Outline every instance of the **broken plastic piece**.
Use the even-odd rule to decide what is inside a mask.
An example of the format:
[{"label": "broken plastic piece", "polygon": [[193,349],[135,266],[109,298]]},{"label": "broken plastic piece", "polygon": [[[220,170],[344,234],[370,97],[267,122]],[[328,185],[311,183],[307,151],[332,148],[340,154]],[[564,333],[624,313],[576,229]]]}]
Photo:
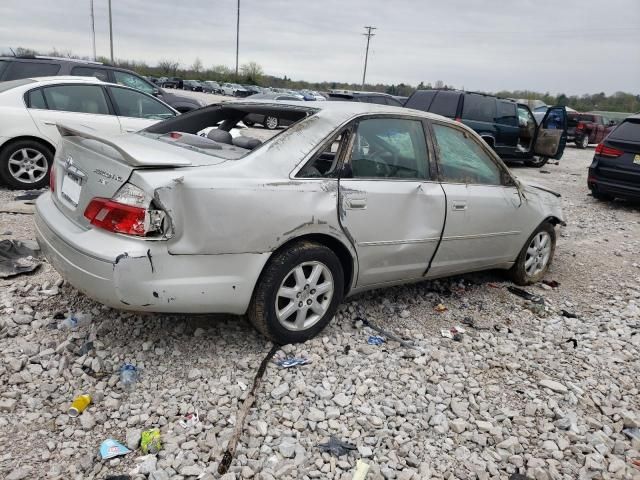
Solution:
[{"label": "broken plastic piece", "polygon": [[446,311],[449,309],[443,304],[438,304],[434,309],[436,312],[441,313]]},{"label": "broken plastic piece", "polygon": [[562,316],[566,317],[567,318],[578,318],[578,316],[574,313],[563,309],[561,312]]},{"label": "broken plastic piece", "polygon": [[365,479],[369,469],[369,465],[365,462],[360,459],[359,458],[356,465],[356,469],[352,478],[352,480],[363,480]]},{"label": "broken plastic piece", "polygon": [[544,298],[538,295],[533,294],[523,289],[516,287],[512,286],[508,286],[507,289],[512,293],[524,299],[532,302],[537,304],[544,305]]},{"label": "broken plastic piece", "polygon": [[449,329],[442,329],[441,332],[442,337],[453,339],[455,341],[461,341],[463,334],[467,332],[463,327],[459,326],[454,326]]},{"label": "broken plastic piece", "polygon": [[573,343],[573,347],[574,349],[577,348],[577,339],[573,338],[569,338],[565,343]]},{"label": "broken plastic piece", "polygon": [[200,423],[199,417],[197,412],[193,412],[195,413],[190,413],[184,416],[184,419],[178,422],[181,427],[185,429],[191,428],[192,427]]},{"label": "broken plastic piece", "polygon": [[2,240],[0,243],[0,278],[9,278],[36,270],[42,263],[38,260],[39,250],[37,243],[26,241],[26,242],[14,240]]},{"label": "broken plastic piece", "polygon": [[101,443],[100,450],[100,454],[103,459],[108,459],[124,455],[132,451],[117,441],[112,439],[108,439]]},{"label": "broken plastic piece", "polygon": [[279,366],[283,368],[289,368],[307,364],[312,363],[310,359],[303,357],[284,357],[284,358],[277,359],[275,363]]},{"label": "broken plastic piece", "polygon": [[622,430],[623,433],[631,439],[633,439],[640,440],[640,428],[634,427],[632,428],[627,428]]},{"label": "broken plastic piece", "polygon": [[348,454],[350,450],[355,450],[358,448],[354,445],[343,441],[334,436],[330,436],[328,443],[318,445],[321,451],[326,452],[338,457]]},{"label": "broken plastic piece", "polygon": [[554,280],[542,280],[542,283],[552,288],[558,288],[560,285],[560,283]]},{"label": "broken plastic piece", "polygon": [[378,346],[381,345],[387,341],[381,336],[376,335],[372,335],[368,337],[367,343],[370,345],[374,345]]}]

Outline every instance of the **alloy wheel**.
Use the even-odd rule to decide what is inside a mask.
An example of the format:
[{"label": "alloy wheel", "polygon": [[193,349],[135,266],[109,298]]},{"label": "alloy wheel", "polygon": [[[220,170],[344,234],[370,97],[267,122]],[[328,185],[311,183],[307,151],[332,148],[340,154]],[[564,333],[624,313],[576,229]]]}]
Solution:
[{"label": "alloy wheel", "polygon": [[323,263],[316,261],[308,261],[300,264],[293,268],[285,277],[276,294],[275,303],[276,316],[280,324],[289,330],[298,331],[308,329],[319,321],[327,312],[334,294],[334,281],[330,269]]},{"label": "alloy wheel", "polygon": [[547,265],[550,259],[551,251],[551,237],[547,231],[540,231],[532,239],[527,249],[525,264],[525,271],[528,276],[533,277],[542,271]]},{"label": "alloy wheel", "polygon": [[36,183],[44,178],[47,174],[49,166],[46,156],[41,152],[32,148],[22,148],[17,150],[9,157],[8,164],[9,173],[14,179],[24,184],[31,184]]},{"label": "alloy wheel", "polygon": [[278,124],[278,120],[276,117],[268,116],[265,120],[265,125],[268,129],[272,130],[277,128]]},{"label": "alloy wheel", "polygon": [[587,135],[585,135],[582,140],[582,147],[586,149],[588,147],[589,143],[589,139]]}]

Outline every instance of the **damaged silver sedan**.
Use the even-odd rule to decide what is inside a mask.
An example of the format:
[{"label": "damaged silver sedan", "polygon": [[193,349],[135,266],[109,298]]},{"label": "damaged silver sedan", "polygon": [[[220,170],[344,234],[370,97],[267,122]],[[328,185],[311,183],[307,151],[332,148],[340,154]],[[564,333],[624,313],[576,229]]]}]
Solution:
[{"label": "damaged silver sedan", "polygon": [[[38,240],[51,264],[77,289],[108,306],[135,311],[246,314],[258,330],[278,343],[303,342],[326,327],[344,297],[369,289],[487,269],[505,269],[518,285],[540,281],[551,263],[556,241],[555,226],[564,222],[557,193],[519,182],[478,135],[462,124],[434,115],[407,109],[351,102],[299,103],[237,102],[211,106],[157,124],[133,135],[109,135],[58,126],[63,138],[55,158],[50,192],[38,197],[36,220]],[[247,115],[273,115],[293,124],[267,141],[229,134]]]}]

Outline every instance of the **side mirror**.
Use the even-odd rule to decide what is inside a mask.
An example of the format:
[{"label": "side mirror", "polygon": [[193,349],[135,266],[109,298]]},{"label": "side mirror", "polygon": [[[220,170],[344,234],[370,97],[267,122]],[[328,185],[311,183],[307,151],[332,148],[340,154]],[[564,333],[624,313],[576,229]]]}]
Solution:
[{"label": "side mirror", "polygon": [[153,89],[152,94],[152,95],[157,97],[161,95],[161,93],[160,89],[156,87],[156,88]]},{"label": "side mirror", "polygon": [[608,124],[609,126],[613,126],[617,124],[616,123],[614,120],[610,120]]}]

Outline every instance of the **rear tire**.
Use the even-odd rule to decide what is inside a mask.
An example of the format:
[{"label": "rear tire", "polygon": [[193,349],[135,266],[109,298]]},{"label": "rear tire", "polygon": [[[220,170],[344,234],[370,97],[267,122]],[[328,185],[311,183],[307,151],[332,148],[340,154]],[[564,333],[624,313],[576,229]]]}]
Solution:
[{"label": "rear tire", "polygon": [[592,191],[591,193],[593,197],[594,198],[600,201],[610,201],[614,200],[614,196],[610,194],[598,192],[596,191]]},{"label": "rear tire", "polygon": [[547,163],[549,159],[548,157],[539,156],[535,156],[530,159],[524,161],[525,165],[536,168],[539,168],[543,166]]},{"label": "rear tire", "polygon": [[277,253],[269,261],[257,283],[248,312],[249,319],[257,330],[277,344],[284,344],[304,342],[318,334],[332,319],[343,296],[344,288],[344,275],[341,263],[332,250],[322,245],[308,241],[300,241]]},{"label": "rear tire", "polygon": [[271,116],[266,116],[264,120],[263,125],[266,129],[270,130],[274,130],[278,128],[279,124],[279,122],[278,118]]},{"label": "rear tire", "polygon": [[588,135],[585,135],[580,141],[576,141],[576,147],[579,149],[585,149],[588,147],[589,143],[589,139]]},{"label": "rear tire", "polygon": [[543,278],[552,262],[556,243],[556,238],[554,226],[548,222],[543,222],[528,239],[517,258],[515,263],[508,273],[512,281],[518,285],[524,286],[539,282]]},{"label": "rear tire", "polygon": [[33,140],[17,140],[19,141],[10,142],[5,145],[0,152],[0,178],[9,188],[16,189],[39,189],[45,187],[49,182],[49,174],[51,166],[53,162],[54,153],[49,147],[40,142]]}]

